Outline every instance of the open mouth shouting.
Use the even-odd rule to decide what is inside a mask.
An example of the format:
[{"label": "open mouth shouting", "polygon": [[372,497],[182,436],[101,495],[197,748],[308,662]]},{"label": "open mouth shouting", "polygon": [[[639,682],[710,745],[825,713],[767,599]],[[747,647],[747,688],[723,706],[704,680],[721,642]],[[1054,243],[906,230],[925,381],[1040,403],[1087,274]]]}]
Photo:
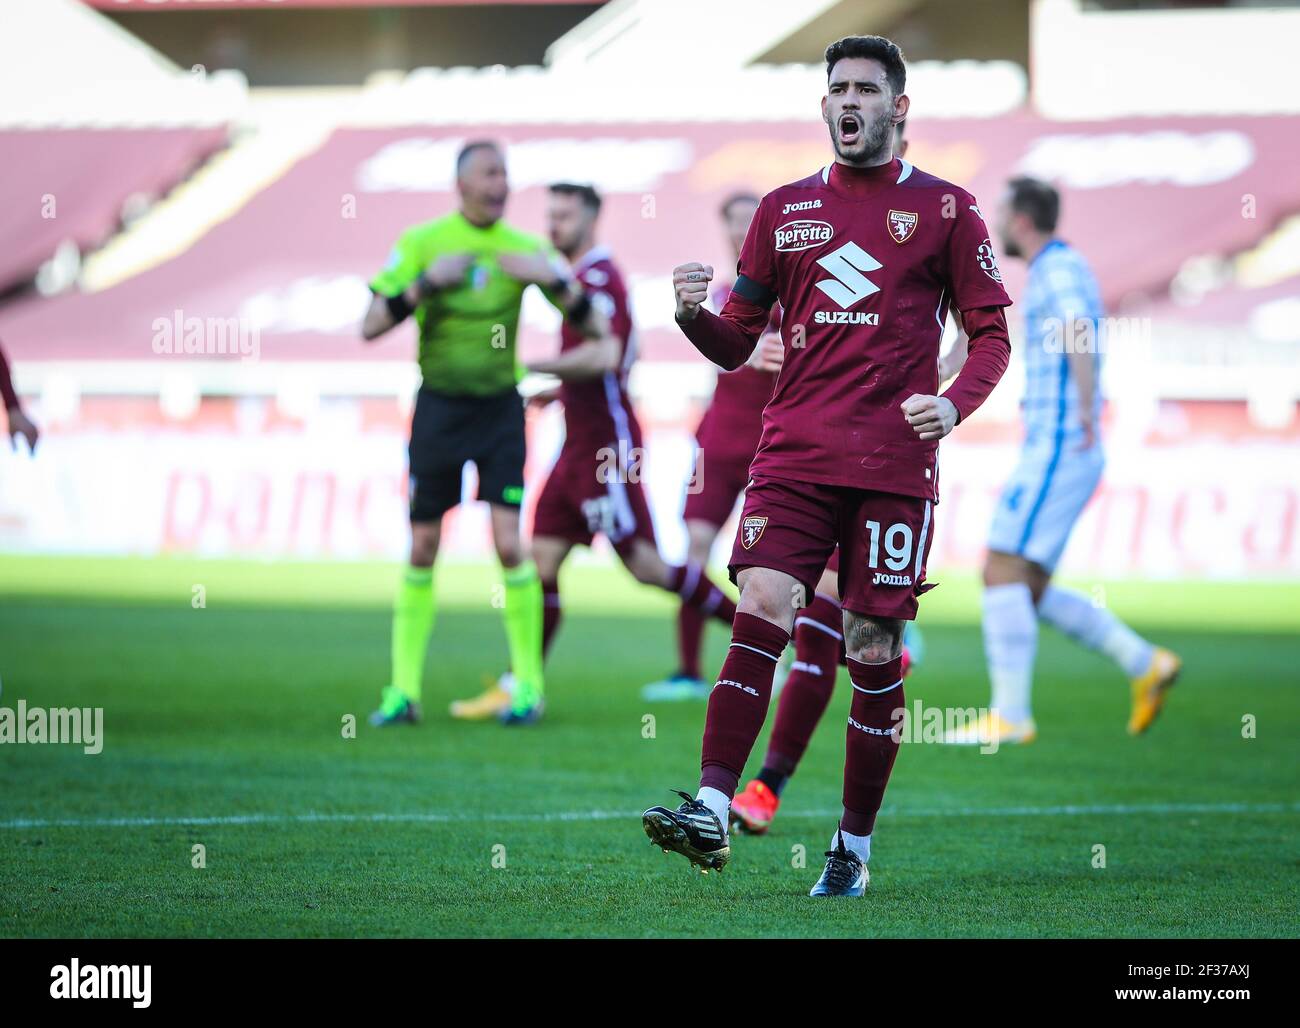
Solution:
[{"label": "open mouth shouting", "polygon": [[846,112],[840,115],[837,125],[840,143],[846,147],[851,147],[862,141],[863,135],[863,124],[861,116],[855,112]]}]

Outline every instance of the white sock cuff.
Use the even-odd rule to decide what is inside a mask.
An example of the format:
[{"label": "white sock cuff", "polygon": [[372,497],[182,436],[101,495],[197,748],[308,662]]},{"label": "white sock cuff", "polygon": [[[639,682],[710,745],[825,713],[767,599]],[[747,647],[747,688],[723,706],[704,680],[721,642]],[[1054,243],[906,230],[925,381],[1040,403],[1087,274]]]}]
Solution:
[{"label": "white sock cuff", "polygon": [[718,818],[725,834],[728,828],[729,820],[729,812],[731,801],[722,791],[712,787],[701,787],[697,794],[696,799],[710,809]]},{"label": "white sock cuff", "polygon": [[839,839],[842,836],[845,849],[856,854],[864,863],[869,863],[871,844],[871,835],[857,836],[838,829],[832,837],[829,849],[833,850],[837,847]]}]

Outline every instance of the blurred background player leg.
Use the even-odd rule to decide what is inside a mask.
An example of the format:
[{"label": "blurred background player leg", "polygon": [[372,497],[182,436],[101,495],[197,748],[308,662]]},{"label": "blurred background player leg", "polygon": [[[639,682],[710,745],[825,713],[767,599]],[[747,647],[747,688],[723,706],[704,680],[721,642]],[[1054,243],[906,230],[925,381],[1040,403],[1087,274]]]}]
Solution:
[{"label": "blurred background player leg", "polygon": [[[751,361],[735,371],[718,373],[711,403],[696,429],[697,457],[683,512],[689,540],[688,562],[705,569],[721,527],[727,522],[747,482],[749,464],[757,450],[762,431],[762,410],[772,393],[783,352],[779,337],[774,335],[757,348]],[[678,661],[676,670],[666,678],[649,684],[641,691],[644,699],[655,701],[706,699],[713,683],[701,680],[700,659],[706,616],[685,602],[679,610],[677,629]],[[753,193],[739,192],[728,195],[718,211],[731,253],[731,266],[735,266],[760,199]],[[732,287],[729,280],[719,280],[711,289],[710,306],[715,312],[723,307]],[[772,329],[779,325],[779,311],[773,310]]]},{"label": "blurred background player leg", "polygon": [[[994,516],[984,570],[983,631],[992,694],[990,710],[973,723],[947,732],[944,741],[956,744],[1025,743],[1037,737],[1030,699],[1040,617],[1078,641],[1113,658],[1131,679],[1132,708],[1127,730],[1138,735],[1153,723],[1182,665],[1175,654],[1148,644],[1107,611],[1095,609],[1085,598],[1048,586],[1074,526],[1100,483],[1105,461],[1100,435],[1102,404],[1100,376],[1104,347],[1099,328],[1104,314],[1097,281],[1082,254],[1054,235],[1060,213],[1060,196],[1051,184],[1023,176],[1011,180],[997,216],[1003,252],[1028,263],[1025,309],[1026,388],[1023,403],[1025,439],[1020,461],[1003,491]],[[1088,339],[1097,345],[1066,345]]]},{"label": "blurred background player leg", "polygon": [[[747,477],[748,461],[723,465],[706,462],[705,452],[701,448],[693,483],[708,482],[708,488],[688,494],[686,505],[686,524],[689,541],[687,567],[698,568],[701,575],[707,567],[713,546],[722,525],[730,515]],[[678,666],[674,673],[662,680],[650,683],[642,689],[642,698],[651,701],[675,701],[707,698],[712,684],[701,679],[700,660],[705,627],[711,617],[706,607],[682,600],[677,619]]]}]

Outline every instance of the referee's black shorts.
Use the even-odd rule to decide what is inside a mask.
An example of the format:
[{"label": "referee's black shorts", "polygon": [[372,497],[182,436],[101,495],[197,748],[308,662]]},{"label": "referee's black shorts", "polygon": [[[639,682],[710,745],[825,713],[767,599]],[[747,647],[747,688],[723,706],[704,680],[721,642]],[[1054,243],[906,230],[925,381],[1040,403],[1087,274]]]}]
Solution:
[{"label": "referee's black shorts", "polygon": [[422,387],[417,395],[409,446],[410,486],[410,518],[412,522],[434,521],[461,502],[462,470],[466,461],[474,461],[479,476],[478,498],[488,503],[517,508],[523,501],[525,445],[524,401],[515,389],[486,396],[454,395],[441,393]]}]

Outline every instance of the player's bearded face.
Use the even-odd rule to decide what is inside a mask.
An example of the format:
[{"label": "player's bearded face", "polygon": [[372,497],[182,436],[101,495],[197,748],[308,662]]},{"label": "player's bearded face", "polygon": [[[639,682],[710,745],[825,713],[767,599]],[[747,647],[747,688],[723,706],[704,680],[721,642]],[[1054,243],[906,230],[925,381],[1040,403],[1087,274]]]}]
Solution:
[{"label": "player's bearded face", "polygon": [[892,103],[887,102],[877,106],[846,106],[837,110],[835,105],[828,106],[828,120],[833,146],[839,158],[848,163],[873,162],[889,153],[888,148],[892,147],[893,113]]}]

